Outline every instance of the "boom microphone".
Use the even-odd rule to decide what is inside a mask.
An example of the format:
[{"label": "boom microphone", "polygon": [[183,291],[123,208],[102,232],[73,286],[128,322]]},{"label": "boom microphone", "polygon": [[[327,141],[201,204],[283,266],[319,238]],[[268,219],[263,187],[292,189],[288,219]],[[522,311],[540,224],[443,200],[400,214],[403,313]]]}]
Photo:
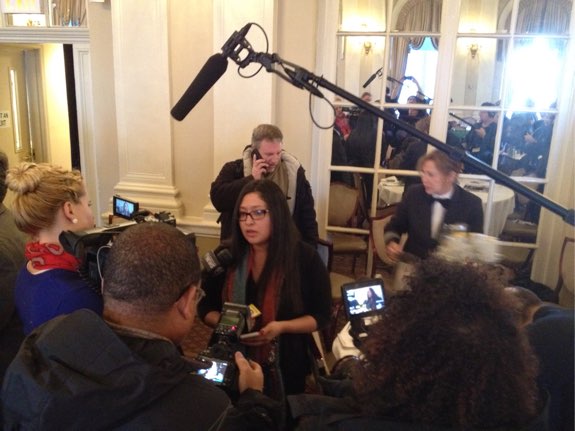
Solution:
[{"label": "boom microphone", "polygon": [[171,111],[172,117],[179,121],[183,120],[187,115],[216,82],[225,72],[227,68],[227,57],[236,62],[240,61],[240,52],[245,49],[251,51],[251,47],[249,43],[245,38],[252,24],[248,23],[238,31],[234,31],[222,47],[222,53],[215,54],[210,57],[186,91]]},{"label": "boom microphone", "polygon": [[380,68],[373,74],[369,77],[367,81],[363,84],[363,88],[366,88],[377,76],[381,75],[382,71],[383,68]]},{"label": "boom microphone", "polygon": [[207,61],[191,84],[170,112],[173,118],[179,121],[183,120],[187,115],[216,82],[225,72],[227,68],[227,58],[223,55],[218,53],[211,56]]}]

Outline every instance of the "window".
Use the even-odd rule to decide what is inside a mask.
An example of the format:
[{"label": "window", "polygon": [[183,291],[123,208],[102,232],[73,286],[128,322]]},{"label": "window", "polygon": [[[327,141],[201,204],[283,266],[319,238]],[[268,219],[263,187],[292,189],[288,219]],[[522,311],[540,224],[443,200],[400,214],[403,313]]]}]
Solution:
[{"label": "window", "polygon": [[[397,117],[411,110],[414,124],[423,118],[431,135],[450,145],[463,146],[472,154],[474,149],[470,144],[472,129],[480,120],[480,112],[484,110],[494,124],[493,138],[483,158],[485,162],[531,188],[544,192],[549,154],[558,143],[553,141],[553,121],[559,113],[560,84],[564,74],[572,4],[570,0],[502,0],[497,2],[474,0],[374,0],[370,1],[332,0],[327,3],[340,11],[337,28],[333,27],[337,48],[335,83],[353,94],[371,93],[371,102]],[[347,136],[334,134],[331,170],[331,178],[357,187],[359,176],[365,190],[365,213],[375,215],[378,207],[401,199],[400,187],[393,177],[404,182],[417,177],[417,171],[402,169],[393,161],[408,136],[398,134],[393,125],[378,119],[376,126],[368,121],[366,133],[356,132],[362,111],[340,100],[340,123],[348,127]],[[475,184],[484,204],[485,220],[484,231],[515,247],[535,248],[539,208],[525,197],[468,168],[461,177],[462,181]],[[366,234],[367,224],[359,217],[345,226],[351,233]],[[446,15],[448,22],[440,22],[442,8],[447,8],[454,13]],[[341,231],[342,227],[327,224],[327,231]],[[345,157],[334,157],[336,145]]]}]

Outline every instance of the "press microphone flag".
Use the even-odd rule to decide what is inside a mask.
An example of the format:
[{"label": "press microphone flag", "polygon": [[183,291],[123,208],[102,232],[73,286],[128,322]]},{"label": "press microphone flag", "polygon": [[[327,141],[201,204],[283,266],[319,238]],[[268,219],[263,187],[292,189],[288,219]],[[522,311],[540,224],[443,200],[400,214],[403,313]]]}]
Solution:
[{"label": "press microphone flag", "polygon": [[235,60],[243,48],[249,46],[249,43],[244,39],[252,23],[247,23],[240,31],[235,31],[222,47],[222,54],[218,53],[211,56],[204,65],[196,77],[182,96],[170,112],[173,118],[179,121],[183,120],[188,114],[225,72],[227,68],[227,58],[230,57]]}]

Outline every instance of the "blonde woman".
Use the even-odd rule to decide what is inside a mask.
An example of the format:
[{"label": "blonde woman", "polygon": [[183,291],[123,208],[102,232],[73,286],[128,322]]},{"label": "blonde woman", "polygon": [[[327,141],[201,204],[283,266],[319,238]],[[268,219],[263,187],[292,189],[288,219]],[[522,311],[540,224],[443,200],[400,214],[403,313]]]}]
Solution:
[{"label": "blonde woman", "polygon": [[65,169],[47,164],[39,164],[26,162],[9,170],[6,181],[8,188],[16,194],[13,204],[13,210],[15,222],[19,229],[28,234],[32,239],[26,246],[25,254],[28,264],[19,271],[15,291],[16,307],[23,324],[25,334],[30,333],[34,328],[56,316],[69,313],[80,308],[87,308],[101,314],[102,308],[101,296],[78,274],[79,260],[65,251],[59,241],[59,234],[64,231],[79,231],[88,229],[94,226],[94,220],[83,179],[79,171]]}]

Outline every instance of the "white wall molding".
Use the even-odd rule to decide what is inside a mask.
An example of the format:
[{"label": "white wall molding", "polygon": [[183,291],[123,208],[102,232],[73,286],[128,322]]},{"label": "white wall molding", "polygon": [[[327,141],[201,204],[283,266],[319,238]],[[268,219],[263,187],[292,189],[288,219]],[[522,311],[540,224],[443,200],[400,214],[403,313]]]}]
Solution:
[{"label": "white wall molding", "polygon": [[[176,216],[183,214],[183,207],[178,189],[174,186],[172,127],[169,113],[171,106],[170,91],[168,29],[168,0],[148,0],[144,2],[136,0],[124,0],[120,2],[112,2],[112,24],[113,34],[119,165],[120,181],[115,187],[115,192],[140,203],[141,207],[153,210],[168,210]],[[141,31],[144,24],[146,31]]]}]

